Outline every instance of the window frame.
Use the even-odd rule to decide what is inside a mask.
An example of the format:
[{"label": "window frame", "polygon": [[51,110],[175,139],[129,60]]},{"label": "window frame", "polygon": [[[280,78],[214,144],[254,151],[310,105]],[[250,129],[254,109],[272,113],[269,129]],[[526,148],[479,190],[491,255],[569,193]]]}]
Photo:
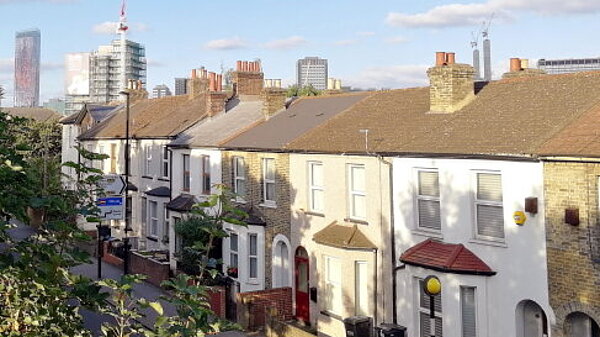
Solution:
[{"label": "window frame", "polygon": [[147,176],[151,176],[152,174],[151,170],[152,152],[152,147],[150,144],[144,147],[144,175]]},{"label": "window frame", "polygon": [[201,194],[206,195],[210,195],[211,191],[211,163],[209,155],[200,155],[201,169]]},{"label": "window frame", "polygon": [[[186,192],[190,192],[191,188],[191,178],[190,165],[190,161],[191,157],[190,154],[182,154],[182,178],[183,176],[182,183],[182,191]],[[186,171],[186,167],[187,165],[187,169]]]},{"label": "window frame", "polygon": [[110,167],[110,173],[116,174],[117,172],[117,144],[115,143],[111,143],[110,146],[110,160],[111,158]]},{"label": "window frame", "polygon": [[[238,268],[238,278],[239,276],[239,234],[235,232],[231,232],[230,234],[229,232],[229,264],[228,268]],[[234,237],[235,237],[236,247],[237,248],[233,249],[233,244],[232,246],[233,238]],[[233,263],[234,261],[235,259],[235,263]]]},{"label": "window frame", "polygon": [[[341,315],[344,308],[343,297],[342,280],[341,275],[338,275],[340,281],[334,282],[330,278],[331,261],[336,261],[340,270],[343,268],[342,263],[342,259],[328,255],[324,255],[324,262],[325,273],[324,277],[325,291],[332,293],[331,303],[330,304],[326,297],[323,303],[323,310],[326,312],[338,315]],[[339,292],[339,298],[342,302],[337,305],[333,302],[334,298],[333,293],[334,291]]]},{"label": "window frame", "polygon": [[[504,243],[506,238],[506,226],[504,214],[504,193],[502,175],[502,171],[498,170],[472,170],[472,204],[473,210],[472,210],[474,237],[477,240],[489,241],[494,242]],[[478,209],[479,205],[485,206],[500,207],[502,216],[502,227],[503,237],[497,237],[479,234]],[[488,174],[500,176],[500,185],[502,200],[500,201],[496,201],[483,199],[479,199],[478,196],[479,183],[478,176],[480,174]]]},{"label": "window frame", "polygon": [[[233,169],[233,191],[239,198],[243,198],[246,194],[245,184],[246,182],[246,173],[245,158],[241,156],[234,156],[232,161]],[[238,182],[244,186],[244,192],[240,194],[240,190],[238,187]],[[241,176],[238,167],[239,169],[238,163],[241,163],[243,170]]]},{"label": "window frame", "polygon": [[163,242],[168,243],[170,240],[170,212],[168,208],[167,207],[168,202],[164,202],[163,205],[164,222],[163,223]]},{"label": "window frame", "polygon": [[[352,163],[347,165],[347,192],[348,204],[348,218],[352,220],[365,221],[367,220],[367,209],[366,172],[366,166],[363,164],[358,164]],[[354,183],[354,179],[353,168],[362,168],[364,171],[364,175],[365,179],[364,183],[365,189],[364,191],[355,190],[353,189]],[[355,195],[364,197],[364,208],[365,212],[364,217],[354,214],[355,208]]]},{"label": "window frame", "polygon": [[165,179],[169,179],[170,177],[170,162],[171,152],[168,147],[168,146],[164,145],[162,149],[161,164],[161,177]]},{"label": "window frame", "polygon": [[477,305],[477,287],[473,286],[465,286],[461,285],[459,288],[460,315],[461,319],[460,318],[461,326],[461,337],[470,337],[470,336],[465,336],[464,315],[463,304],[464,299],[463,290],[469,289],[473,291],[473,306],[474,316],[473,320],[475,325],[474,328],[475,336],[471,336],[472,337],[477,337],[478,333],[478,326],[477,322],[478,318],[477,311],[478,306]]},{"label": "window frame", "polygon": [[[362,277],[368,278],[369,274],[368,265],[369,267],[368,261],[364,260],[354,260],[355,274],[354,276],[355,280],[355,294],[354,298],[355,310],[355,315],[360,316],[370,316],[370,297],[368,291],[368,283],[360,282],[359,275],[359,265],[364,267],[364,272],[367,274]],[[362,303],[360,295],[362,294],[362,290],[366,290],[365,291],[366,303]],[[361,285],[366,286],[365,289],[362,288]]]},{"label": "window frame", "polygon": [[[261,159],[262,167],[262,176],[263,204],[270,206],[275,206],[277,197],[276,186],[277,188],[276,181],[276,173],[275,158],[266,157]],[[267,163],[272,161],[273,169],[273,179],[267,179]],[[267,195],[268,187],[271,183],[273,186],[273,199],[267,199]]]},{"label": "window frame", "polygon": [[[248,280],[257,280],[259,272],[258,259],[258,233],[248,233]],[[254,261],[256,266],[255,275],[253,275],[252,270],[252,261]],[[255,246],[254,249],[254,255],[253,250],[252,243],[254,237]]]},{"label": "window frame", "polygon": [[[415,168],[414,191],[414,198],[415,206],[414,204],[415,214],[415,229],[419,231],[429,232],[436,233],[441,233],[442,229],[441,198],[441,193],[439,171],[437,168]],[[439,209],[439,229],[429,227],[421,226],[421,217],[419,203],[421,200],[426,201],[430,201],[437,202]],[[420,185],[421,187],[420,174],[422,172],[433,172],[437,174],[438,195],[436,196],[425,195],[420,193]]]},{"label": "window frame", "polygon": [[148,221],[148,201],[146,197],[141,197],[141,222],[144,227],[147,225]]},{"label": "window frame", "polygon": [[[321,185],[315,185],[314,179],[313,168],[318,166],[321,170],[321,176],[323,177],[324,174],[323,169],[323,163],[319,161],[309,161],[308,164],[308,207],[309,211],[316,213],[323,214],[325,210],[324,189],[324,180]],[[316,209],[314,202],[315,201],[314,196],[314,192],[321,192],[322,203],[322,209]]]},{"label": "window frame", "polygon": [[149,215],[149,236],[156,238],[159,236],[158,215],[158,202],[153,200],[149,200],[149,205],[148,209]]},{"label": "window frame", "polygon": [[[430,317],[429,298],[424,299],[426,304],[427,302],[427,307],[421,306],[421,296],[425,296],[428,297],[424,292],[422,285],[425,279],[421,278],[415,278],[417,287],[417,296],[416,300],[417,316],[417,322],[418,332],[417,336],[430,336],[430,331],[421,331],[424,329],[421,325],[421,314],[427,314],[427,320],[429,321]],[[439,297],[440,311],[434,308],[434,314],[435,318],[440,320],[440,326],[442,330],[442,336],[443,334],[443,325],[444,321],[443,316],[443,303],[442,299],[443,293],[443,289],[440,294],[436,296],[436,301]],[[438,335],[436,328],[436,336]],[[434,306],[435,308],[435,301]]]}]

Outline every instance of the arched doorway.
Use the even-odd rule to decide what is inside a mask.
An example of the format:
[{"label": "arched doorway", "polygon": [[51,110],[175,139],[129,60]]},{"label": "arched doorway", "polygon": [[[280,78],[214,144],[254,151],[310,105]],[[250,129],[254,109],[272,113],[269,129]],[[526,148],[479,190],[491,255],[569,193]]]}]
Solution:
[{"label": "arched doorway", "polygon": [[307,251],[301,246],[297,248],[295,256],[295,282],[296,290],[295,294],[296,304],[296,319],[308,323],[310,322],[309,303],[309,259]]},{"label": "arched doorway", "polygon": [[290,265],[290,261],[288,245],[283,239],[276,238],[273,250],[273,288],[286,287],[291,287],[291,278],[290,274],[291,270]]},{"label": "arched doorway", "polygon": [[566,316],[564,328],[566,337],[600,337],[600,330],[598,324],[591,317],[584,313],[580,312],[573,312]]},{"label": "arched doorway", "polygon": [[517,337],[544,337],[548,336],[548,325],[547,318],[543,310],[536,302],[529,300],[524,300],[517,305],[516,314]]}]

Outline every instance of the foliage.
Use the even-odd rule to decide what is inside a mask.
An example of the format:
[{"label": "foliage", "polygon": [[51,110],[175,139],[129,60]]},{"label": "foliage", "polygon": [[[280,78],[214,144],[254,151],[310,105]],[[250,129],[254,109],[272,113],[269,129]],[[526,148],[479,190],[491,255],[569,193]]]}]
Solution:
[{"label": "foliage", "polygon": [[312,85],[308,85],[300,88],[300,87],[296,85],[293,85],[288,87],[286,95],[288,96],[286,97],[303,96],[317,96],[322,94],[322,91],[315,89]]},{"label": "foliage", "polygon": [[188,274],[195,275],[199,275],[199,269],[198,262],[201,257],[199,252],[193,248],[194,244],[198,242],[204,244],[208,244],[209,234],[203,229],[207,224],[201,219],[197,217],[191,217],[181,221],[175,225],[174,229],[179,241],[181,249],[177,254],[178,262],[178,268]]}]

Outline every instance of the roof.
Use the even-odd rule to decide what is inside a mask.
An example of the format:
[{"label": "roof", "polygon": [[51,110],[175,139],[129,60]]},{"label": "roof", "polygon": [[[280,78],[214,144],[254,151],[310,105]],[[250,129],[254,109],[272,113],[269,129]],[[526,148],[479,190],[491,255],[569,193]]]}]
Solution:
[{"label": "roof", "polygon": [[262,111],[262,101],[242,101],[224,113],[220,113],[211,118],[207,118],[187,130],[178,136],[171,144],[173,146],[187,146],[198,147],[203,146],[216,147],[222,142],[236,135],[248,127],[264,119],[264,115]]},{"label": "roof", "polygon": [[335,221],[322,230],[314,234],[313,239],[316,242],[324,245],[347,249],[375,249],[377,248],[365,235],[358,227],[356,224],[346,224],[340,225]]},{"label": "roof", "polygon": [[199,201],[195,196],[187,194],[181,194],[172,200],[166,205],[167,209],[174,211],[183,212],[187,212],[191,211],[194,205]]},{"label": "roof", "polygon": [[[130,107],[130,136],[134,138],[169,138],[175,136],[206,116],[206,95],[200,95],[192,100],[188,95],[182,95],[180,96],[169,96],[156,99],[144,99],[134,103]],[[80,139],[117,138],[121,138],[125,137],[125,127],[126,109],[121,106],[117,111],[104,121],[94,126],[87,131],[81,134]]]},{"label": "roof", "polygon": [[77,124],[81,123],[85,115],[88,114],[90,115],[94,123],[98,123],[102,121],[111,115],[115,111],[123,107],[122,105],[117,106],[113,105],[101,105],[85,104],[81,111],[64,117],[60,119],[60,123],[65,124]]},{"label": "roof", "polygon": [[385,91],[374,94],[290,143],[287,148],[293,150],[321,152],[365,153],[366,136],[358,130],[368,129],[368,152],[373,153],[423,153],[432,154],[523,155],[535,154],[552,137],[600,103],[600,71],[583,73],[516,78],[490,82],[478,91],[475,100],[456,113],[429,113],[429,87]]},{"label": "roof", "polygon": [[449,273],[467,274],[491,276],[497,274],[490,267],[472,252],[461,244],[457,244],[443,243],[432,239],[428,239],[406,250],[400,257],[400,261],[404,263],[421,267]]},{"label": "roof", "polygon": [[280,112],[266,121],[254,127],[221,145],[227,148],[279,149],[284,148],[289,143],[309,130],[325,122],[334,116],[342,112],[370,95],[369,93],[360,93],[358,94],[344,94],[328,96],[306,97],[296,100],[291,104],[287,110]]},{"label": "roof", "polygon": [[171,193],[170,189],[169,188],[164,186],[160,186],[160,187],[155,188],[145,192],[146,195],[154,196],[159,197],[170,197]]},{"label": "roof", "polygon": [[58,121],[61,117],[61,115],[55,111],[50,109],[42,108],[16,107],[11,108],[1,108],[4,112],[12,116],[21,117],[35,120],[40,122],[51,121]]}]

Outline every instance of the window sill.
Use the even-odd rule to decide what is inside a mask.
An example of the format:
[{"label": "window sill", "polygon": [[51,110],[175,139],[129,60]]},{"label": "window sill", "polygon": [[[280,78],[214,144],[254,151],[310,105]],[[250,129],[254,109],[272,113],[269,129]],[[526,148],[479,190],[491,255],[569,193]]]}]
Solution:
[{"label": "window sill", "polygon": [[151,241],[156,242],[160,241],[159,240],[158,237],[151,236],[147,236],[146,238]]},{"label": "window sill", "polygon": [[483,245],[504,248],[508,248],[508,246],[504,240],[500,241],[498,241],[490,239],[477,238],[473,238],[468,242],[471,243]]},{"label": "window sill", "polygon": [[369,225],[369,223],[365,220],[350,218],[345,218],[344,221],[347,222],[359,224],[365,225]]},{"label": "window sill", "polygon": [[442,231],[429,230],[420,228],[416,228],[410,232],[414,235],[422,236],[439,239],[442,240],[444,235],[440,232]]},{"label": "window sill", "polygon": [[232,198],[231,201],[238,204],[246,204],[247,202],[247,201],[241,198]]},{"label": "window sill", "polygon": [[151,176],[146,175],[142,175],[142,178],[149,179],[153,179],[153,177]]},{"label": "window sill", "polygon": [[162,177],[158,178],[159,181],[163,181],[168,182],[171,180],[167,177]]},{"label": "window sill", "polygon": [[274,209],[278,207],[277,206],[276,203],[272,202],[264,202],[266,203],[262,203],[258,205],[258,206],[266,208],[270,208]]},{"label": "window sill", "polygon": [[343,321],[343,318],[340,316],[334,313],[324,310],[323,310],[319,312],[321,314],[328,317],[341,321]]},{"label": "window sill", "polygon": [[250,285],[260,285],[259,281],[257,280],[259,279],[249,279],[246,283]]},{"label": "window sill", "polygon": [[325,214],[319,212],[309,211],[308,211],[303,212],[307,215],[319,217],[325,217]]}]

